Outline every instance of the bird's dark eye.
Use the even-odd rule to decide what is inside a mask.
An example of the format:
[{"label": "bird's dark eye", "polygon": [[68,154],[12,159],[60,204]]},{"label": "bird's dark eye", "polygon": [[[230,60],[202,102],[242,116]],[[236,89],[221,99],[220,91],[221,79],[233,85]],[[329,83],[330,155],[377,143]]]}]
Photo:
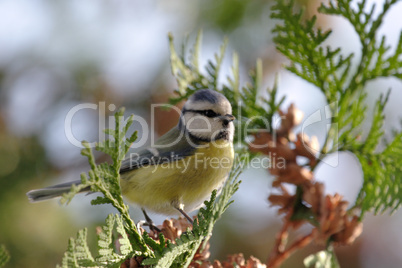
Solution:
[{"label": "bird's dark eye", "polygon": [[203,113],[203,114],[208,117],[215,117],[219,115],[212,110],[205,110],[201,112]]}]

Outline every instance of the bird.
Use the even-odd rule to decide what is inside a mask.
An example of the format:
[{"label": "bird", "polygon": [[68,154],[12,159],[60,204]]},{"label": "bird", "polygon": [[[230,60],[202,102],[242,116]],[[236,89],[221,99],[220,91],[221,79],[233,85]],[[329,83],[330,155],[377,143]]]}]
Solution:
[{"label": "bird", "polygon": [[[120,170],[120,185],[124,198],[129,202],[140,206],[149,225],[153,227],[153,223],[146,211],[150,211],[158,214],[169,215],[181,214],[192,224],[192,219],[187,213],[200,208],[213,191],[221,189],[232,168],[234,159],[233,139],[235,130],[233,122],[235,118],[232,114],[232,108],[230,103],[224,95],[212,89],[200,89],[190,96],[182,108],[178,124],[163,135],[151,146],[128,154],[123,161]],[[58,197],[70,191],[73,184],[79,185],[81,180],[79,180],[30,191],[26,194],[31,202],[36,202]],[[89,188],[84,190],[90,192]]]}]

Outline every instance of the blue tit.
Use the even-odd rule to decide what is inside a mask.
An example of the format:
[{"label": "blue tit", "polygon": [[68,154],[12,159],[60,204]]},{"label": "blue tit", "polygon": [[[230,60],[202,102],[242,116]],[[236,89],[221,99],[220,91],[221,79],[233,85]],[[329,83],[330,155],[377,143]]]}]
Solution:
[{"label": "blue tit", "polygon": [[[120,184],[123,196],[130,202],[140,205],[148,222],[149,219],[145,210],[167,215],[181,213],[192,223],[191,219],[186,213],[199,208],[210,195],[214,189],[220,189],[232,168],[234,157],[233,143],[234,127],[231,103],[221,94],[212,90],[204,89],[197,91],[189,97],[183,108],[178,124],[161,137],[150,147],[129,154],[123,162],[120,171]],[[37,190],[33,190],[27,193],[28,197],[32,202],[44,200],[60,196],[69,191],[72,184],[80,184],[79,180]]]}]

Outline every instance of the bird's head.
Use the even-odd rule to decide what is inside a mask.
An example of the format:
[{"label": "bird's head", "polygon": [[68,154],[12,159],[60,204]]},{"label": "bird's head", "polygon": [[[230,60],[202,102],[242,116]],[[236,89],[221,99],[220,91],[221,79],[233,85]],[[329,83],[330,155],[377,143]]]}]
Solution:
[{"label": "bird's head", "polygon": [[230,103],[224,95],[215,91],[209,89],[197,90],[189,99],[188,99],[183,108],[180,120],[179,127],[184,130],[198,140],[209,142],[209,141],[224,140],[232,142],[234,133],[234,126],[233,121],[235,118],[232,114],[232,108]]}]

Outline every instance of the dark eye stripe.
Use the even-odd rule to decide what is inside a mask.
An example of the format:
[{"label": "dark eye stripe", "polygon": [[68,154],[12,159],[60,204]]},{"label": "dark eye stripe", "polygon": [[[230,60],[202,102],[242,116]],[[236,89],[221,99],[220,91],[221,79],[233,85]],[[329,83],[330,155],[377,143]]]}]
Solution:
[{"label": "dark eye stripe", "polygon": [[187,111],[197,113],[211,118],[219,116],[220,114],[217,113],[210,109],[206,110],[185,110],[186,113]]}]

